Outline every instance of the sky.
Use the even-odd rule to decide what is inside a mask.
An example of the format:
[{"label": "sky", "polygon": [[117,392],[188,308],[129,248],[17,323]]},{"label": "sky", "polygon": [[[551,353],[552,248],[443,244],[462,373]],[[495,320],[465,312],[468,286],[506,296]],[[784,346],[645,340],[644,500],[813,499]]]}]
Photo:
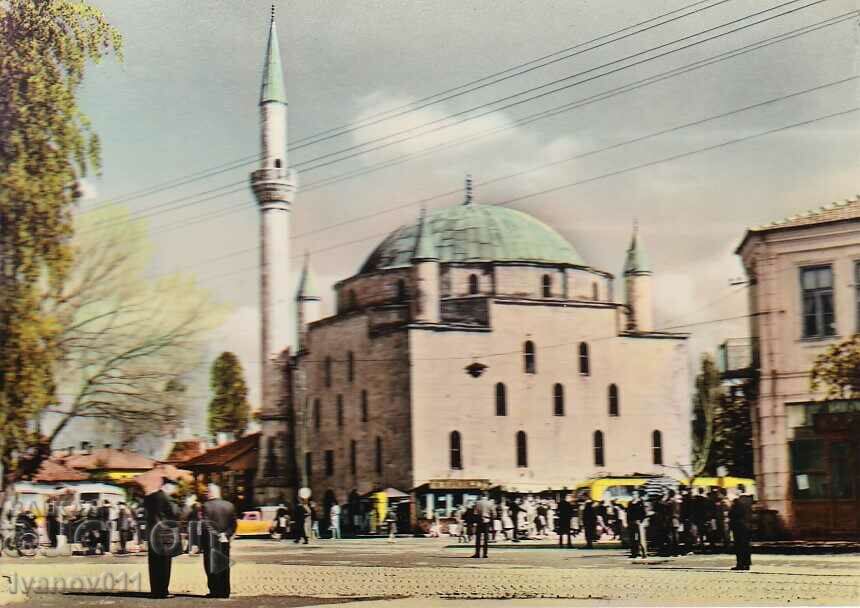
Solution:
[{"label": "sky", "polygon": [[[465,174],[473,175],[477,203],[509,202],[559,230],[592,266],[619,275],[635,218],[654,269],[657,326],[691,332],[691,356],[713,351],[722,340],[747,335],[747,320],[716,321],[746,313],[746,288],[731,284],[744,276],[734,250],[747,228],[856,195],[860,141],[859,112],[819,119],[858,106],[858,17],[663,80],[529,122],[523,119],[858,9],[856,0],[704,0],[530,0],[341,1],[296,0],[275,2],[289,107],[289,161],[299,174],[299,189],[293,208],[293,281],[306,250],[324,297],[324,313],[332,313],[331,284],[353,274],[386,233],[416,218],[422,202],[432,209],[461,203]],[[85,210],[102,204],[121,204],[148,221],[155,252],[149,275],[191,272],[233,312],[210,341],[209,361],[224,349],[236,352],[246,369],[253,404],[259,404],[258,215],[247,180],[259,150],[258,99],[271,3],[216,0],[130,2],[94,0],[124,36],[124,62],[106,61],[88,70],[80,99],[103,143],[103,174],[88,178]],[[568,57],[464,94],[418,101],[527,62],[575,47]],[[218,173],[154,193],[145,190],[215,168]],[[201,399],[188,429],[201,433],[205,401]],[[684,7],[691,7],[598,41],[594,39]],[[310,145],[297,143],[323,132],[337,135]],[[197,380],[204,395],[206,373]],[[815,88],[780,101],[765,102]]]}]

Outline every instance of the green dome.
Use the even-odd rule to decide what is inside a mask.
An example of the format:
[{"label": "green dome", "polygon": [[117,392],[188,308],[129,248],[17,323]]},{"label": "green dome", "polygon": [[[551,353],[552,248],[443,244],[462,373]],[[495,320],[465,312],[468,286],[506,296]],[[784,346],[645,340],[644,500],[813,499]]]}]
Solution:
[{"label": "green dome", "polygon": [[[571,244],[554,230],[528,214],[504,207],[471,203],[437,210],[428,214],[425,221],[439,262],[531,262],[587,266]],[[360,273],[368,273],[383,269],[409,266],[414,255],[419,228],[419,220],[412,224],[400,227],[383,240],[362,266]]]}]

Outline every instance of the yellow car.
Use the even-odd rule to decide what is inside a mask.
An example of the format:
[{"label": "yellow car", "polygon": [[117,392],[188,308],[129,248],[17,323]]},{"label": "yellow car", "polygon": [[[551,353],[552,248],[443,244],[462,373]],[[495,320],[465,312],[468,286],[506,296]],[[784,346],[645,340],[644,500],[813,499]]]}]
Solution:
[{"label": "yellow car", "polygon": [[596,478],[583,481],[577,484],[574,489],[574,495],[579,499],[589,499],[597,501],[601,501],[605,499],[618,501],[621,505],[626,505],[633,497],[633,491],[647,482],[650,477],[608,477],[604,478]]},{"label": "yellow car", "polygon": [[264,518],[261,511],[247,511],[242,514],[242,518],[237,520],[236,536],[264,536],[269,535],[271,527],[273,522]]}]

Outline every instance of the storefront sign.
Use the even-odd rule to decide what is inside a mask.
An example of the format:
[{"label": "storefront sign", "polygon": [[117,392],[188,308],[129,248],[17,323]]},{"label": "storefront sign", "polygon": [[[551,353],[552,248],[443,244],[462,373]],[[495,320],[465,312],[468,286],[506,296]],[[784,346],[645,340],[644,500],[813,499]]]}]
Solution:
[{"label": "storefront sign", "polygon": [[448,480],[432,480],[427,484],[429,489],[434,490],[457,490],[476,489],[481,490],[490,488],[490,484],[489,480],[463,480],[452,479]]}]

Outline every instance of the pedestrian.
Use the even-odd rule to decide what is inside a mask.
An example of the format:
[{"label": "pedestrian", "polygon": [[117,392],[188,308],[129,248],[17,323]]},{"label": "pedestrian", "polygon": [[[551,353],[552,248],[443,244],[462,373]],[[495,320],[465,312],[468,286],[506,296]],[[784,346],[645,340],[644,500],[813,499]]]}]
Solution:
[{"label": "pedestrian", "polygon": [[644,530],[642,525],[646,518],[646,509],[639,490],[634,490],[634,495],[627,507],[627,519],[630,536],[631,550],[630,558],[647,557],[645,549],[645,539]]},{"label": "pedestrian", "polygon": [[515,540],[515,530],[511,512],[511,507],[506,500],[501,509],[501,524],[504,536],[506,540]]},{"label": "pedestrian", "polygon": [[737,484],[738,495],[734,500],[729,511],[730,526],[733,538],[736,557],[736,566],[731,570],[749,570],[751,566],[750,538],[753,500],[751,495],[747,494],[744,484]]},{"label": "pedestrian", "polygon": [[308,533],[310,526],[309,520],[310,508],[300,498],[296,503],[294,511],[295,531],[295,536],[294,543],[298,544],[303,540],[305,545],[309,543],[309,537]]},{"label": "pedestrian", "polygon": [[133,525],[133,516],[130,510],[124,501],[118,502],[117,525],[119,546],[119,553],[124,554],[128,553],[127,548],[128,541],[131,540]]},{"label": "pedestrian", "polygon": [[563,497],[558,509],[558,525],[559,547],[565,547],[564,540],[566,536],[567,541],[566,546],[572,548],[571,526],[573,515],[574,506],[573,502],[573,498],[569,493]]},{"label": "pedestrian", "polygon": [[201,547],[201,540],[204,515],[203,514],[203,508],[199,501],[195,500],[191,506],[189,511],[187,520],[188,530],[188,541],[187,554],[193,554],[199,551]]},{"label": "pedestrian", "polygon": [[60,514],[58,505],[56,499],[50,498],[47,504],[46,521],[46,525],[49,542],[51,548],[56,548],[58,544],[58,536],[60,532]]},{"label": "pedestrian", "polygon": [[708,533],[708,529],[710,510],[710,504],[706,496],[704,487],[698,487],[695,495],[691,499],[691,536],[694,547],[698,549],[703,549]]},{"label": "pedestrian", "polygon": [[676,495],[674,490],[668,489],[663,501],[663,505],[665,532],[666,549],[669,555],[675,556],[679,555],[679,545],[678,538],[680,526],[680,500]]},{"label": "pedestrian", "polygon": [[169,585],[173,557],[182,552],[181,539],[178,528],[179,508],[171,497],[176,492],[176,483],[167,478],[163,478],[160,489],[146,495],[143,503],[146,516],[146,524],[148,547],[147,556],[151,596],[159,600],[169,597]]},{"label": "pedestrian", "polygon": [[598,520],[597,511],[598,505],[595,501],[587,500],[583,509],[582,521],[585,534],[586,548],[590,549],[593,548],[593,544],[597,539],[597,526]]},{"label": "pedestrian", "polygon": [[320,516],[314,501],[310,501],[307,506],[309,515],[305,522],[310,528],[307,535],[315,539],[320,539],[319,522]]},{"label": "pedestrian", "polygon": [[397,520],[395,511],[393,509],[389,509],[384,520],[385,523],[388,529],[389,536],[388,537],[388,542],[391,543],[395,542],[396,535],[397,531]]},{"label": "pedestrian", "polygon": [[511,503],[510,512],[513,528],[513,542],[520,542],[521,530],[521,522],[524,512],[522,507],[521,498],[517,498]]},{"label": "pedestrian", "polygon": [[284,503],[280,503],[276,512],[273,529],[279,540],[283,540],[287,537],[288,531],[288,524],[289,512]]},{"label": "pedestrian", "polygon": [[204,528],[201,540],[201,546],[209,591],[208,598],[228,598],[230,594],[230,540],[235,533],[237,524],[236,511],[232,503],[221,498],[220,487],[211,483],[208,487],[208,499],[203,505]]},{"label": "pedestrian", "polygon": [[482,492],[474,508],[475,542],[475,552],[473,558],[488,558],[489,532],[495,510],[495,503],[489,499],[486,492]]},{"label": "pedestrian", "polygon": [[341,539],[341,533],[340,520],[341,512],[341,508],[336,502],[331,506],[330,513],[330,521],[331,539]]}]

